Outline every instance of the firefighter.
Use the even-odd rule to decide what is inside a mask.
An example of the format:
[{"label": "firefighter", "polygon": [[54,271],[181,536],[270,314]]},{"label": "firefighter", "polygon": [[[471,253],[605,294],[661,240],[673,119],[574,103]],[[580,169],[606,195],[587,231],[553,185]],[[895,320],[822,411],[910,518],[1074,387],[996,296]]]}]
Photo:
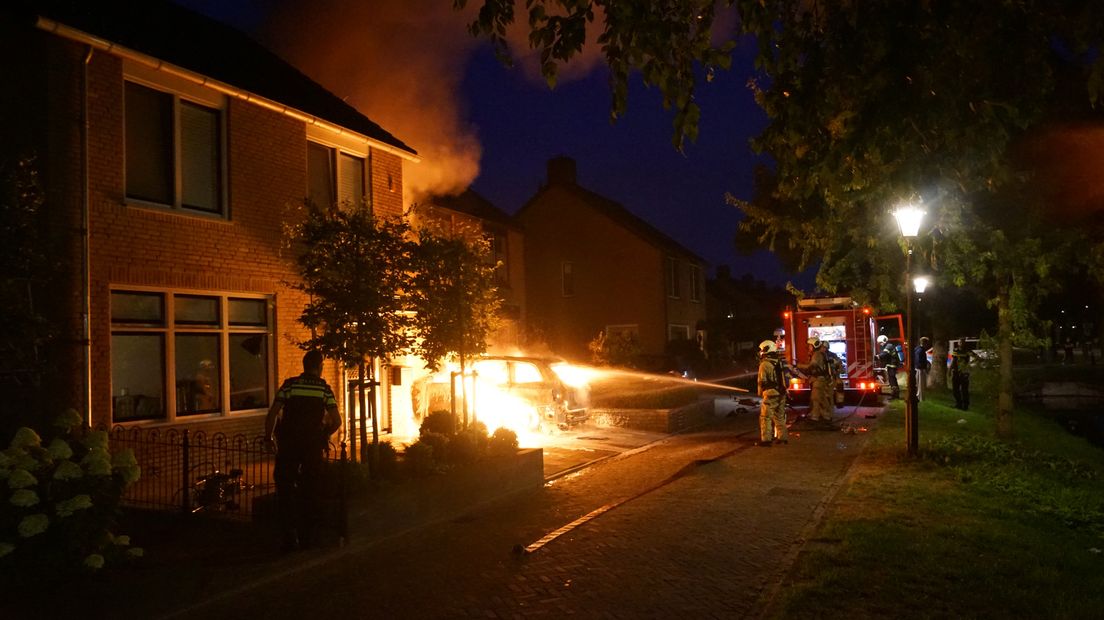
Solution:
[{"label": "firefighter", "polygon": [[887,335],[879,335],[877,341],[880,347],[879,358],[885,368],[888,383],[891,389],[891,399],[899,399],[899,387],[897,375],[897,370],[900,360],[898,352],[894,343],[889,342]]},{"label": "firefighter", "polygon": [[834,396],[827,357],[825,352],[827,348],[825,343],[816,336],[808,338],[807,342],[810,352],[809,362],[797,368],[810,379],[811,389],[809,419],[816,424],[822,426],[831,426],[834,408]]},{"label": "firefighter", "polygon": [[325,452],[329,437],[342,425],[333,391],[322,377],[323,357],[319,351],[312,349],[303,356],[303,373],[286,380],[276,394],[265,421],[265,439],[268,446],[276,451],[274,474],[278,509],[283,537],[283,550],[288,551],[311,546],[311,535],[319,504]]},{"label": "firefighter", "polygon": [[775,341],[765,340],[759,345],[760,362],[758,373],[758,393],[761,398],[761,404],[759,421],[760,429],[760,439],[756,445],[769,448],[773,443],[788,444],[788,430],[786,424],[786,371]]}]

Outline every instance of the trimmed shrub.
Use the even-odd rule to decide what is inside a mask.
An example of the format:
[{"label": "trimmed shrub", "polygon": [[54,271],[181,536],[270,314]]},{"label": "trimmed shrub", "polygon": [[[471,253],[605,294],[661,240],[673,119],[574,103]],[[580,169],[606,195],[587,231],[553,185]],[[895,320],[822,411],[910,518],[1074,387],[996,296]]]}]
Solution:
[{"label": "trimmed shrub", "polygon": [[449,452],[451,447],[452,439],[448,436],[444,434],[436,432],[429,432],[423,431],[420,437],[417,441],[432,446],[434,459],[438,465],[444,465],[449,459]]},{"label": "trimmed shrub", "polygon": [[488,448],[489,454],[493,457],[511,456],[517,453],[518,447],[518,442],[517,435],[514,431],[504,428],[498,428],[490,438]]},{"label": "trimmed shrub", "polygon": [[379,452],[378,473],[381,478],[393,478],[397,475],[398,461],[398,452],[392,443],[382,440],[379,444]]},{"label": "trimmed shrub", "polygon": [[420,436],[424,436],[428,433],[437,433],[449,437],[455,434],[458,426],[456,416],[449,411],[443,410],[438,410],[432,412],[427,415],[420,428]]},{"label": "trimmed shrub", "polygon": [[484,425],[481,429],[473,425],[454,436],[449,445],[449,459],[451,463],[462,464],[474,462],[483,456],[487,451],[489,440]]},{"label": "trimmed shrub", "polygon": [[436,467],[436,460],[434,454],[434,447],[428,442],[419,439],[405,448],[404,453],[404,461],[409,470],[412,475],[419,476],[429,475],[435,471]]}]

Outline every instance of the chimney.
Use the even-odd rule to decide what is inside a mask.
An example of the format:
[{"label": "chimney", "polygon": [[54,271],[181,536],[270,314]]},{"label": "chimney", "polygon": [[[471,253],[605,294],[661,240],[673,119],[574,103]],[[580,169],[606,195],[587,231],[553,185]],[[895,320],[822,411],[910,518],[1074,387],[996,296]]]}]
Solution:
[{"label": "chimney", "polygon": [[548,185],[561,184],[572,185],[576,184],[576,163],[574,159],[566,156],[557,156],[548,161],[547,165]]}]

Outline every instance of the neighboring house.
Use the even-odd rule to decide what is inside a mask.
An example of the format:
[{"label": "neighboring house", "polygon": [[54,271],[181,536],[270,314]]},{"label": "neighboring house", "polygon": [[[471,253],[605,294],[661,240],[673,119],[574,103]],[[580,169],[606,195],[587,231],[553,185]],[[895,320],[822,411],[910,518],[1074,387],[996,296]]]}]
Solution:
[{"label": "neighboring house", "polygon": [[528,326],[556,353],[572,360],[589,360],[588,344],[600,334],[634,336],[639,343],[645,366],[657,369],[671,368],[676,362],[670,354],[674,351],[704,350],[706,320],[703,260],[620,205],[577,184],[575,160],[561,156],[548,161],[548,182],[514,216],[524,227]]},{"label": "neighboring house", "polygon": [[473,190],[468,189],[456,195],[430,197],[418,208],[422,216],[438,221],[447,234],[480,235],[488,241],[491,251],[490,259],[496,264],[496,283],[503,300],[500,316],[502,323],[497,331],[488,338],[488,351],[503,354],[517,352],[521,344],[522,329],[525,319],[525,286],[524,237],[520,226],[509,216]]},{"label": "neighboring house", "polygon": [[782,287],[771,286],[747,273],[738,279],[733,278],[729,266],[721,265],[716,270],[715,277],[706,281],[708,304],[710,343],[710,360],[716,369],[735,366],[746,369],[755,368],[758,362],[758,345],[764,340],[775,339],[775,330],[783,327],[783,310],[794,303],[792,295]]},{"label": "neighboring house", "polygon": [[[282,248],[283,226],[292,208],[308,196],[318,202],[367,201],[379,215],[402,215],[404,162],[418,160],[414,150],[243,34],[171,3],[150,0],[145,2],[29,2],[8,5],[0,22],[6,158],[35,152],[51,214],[70,232],[68,260],[72,268],[60,311],[77,337],[68,357],[71,382],[56,387],[65,400],[86,413],[92,424],[191,425],[210,431],[256,432],[282,378],[300,373],[302,352],[294,342],[308,336],[297,321],[306,300],[287,285],[297,273],[289,251]],[[341,396],[348,383],[329,361],[325,375]],[[381,427],[387,429],[387,379],[391,373],[383,373]]]}]

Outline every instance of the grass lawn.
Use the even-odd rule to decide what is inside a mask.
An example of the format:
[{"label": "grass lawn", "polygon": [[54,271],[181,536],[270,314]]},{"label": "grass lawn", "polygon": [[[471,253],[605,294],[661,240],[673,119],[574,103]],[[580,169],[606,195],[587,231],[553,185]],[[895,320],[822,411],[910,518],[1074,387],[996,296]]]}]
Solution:
[{"label": "grass lawn", "polygon": [[996,439],[992,408],[985,402],[967,413],[955,409],[947,394],[935,392],[919,406],[920,458],[906,458],[902,401],[897,401],[886,411],[850,479],[813,539],[805,546],[772,611],[776,618],[1100,618],[1104,611],[1104,450],[1070,434],[1043,415],[1018,408],[1014,415],[1016,438],[1008,443]]}]

